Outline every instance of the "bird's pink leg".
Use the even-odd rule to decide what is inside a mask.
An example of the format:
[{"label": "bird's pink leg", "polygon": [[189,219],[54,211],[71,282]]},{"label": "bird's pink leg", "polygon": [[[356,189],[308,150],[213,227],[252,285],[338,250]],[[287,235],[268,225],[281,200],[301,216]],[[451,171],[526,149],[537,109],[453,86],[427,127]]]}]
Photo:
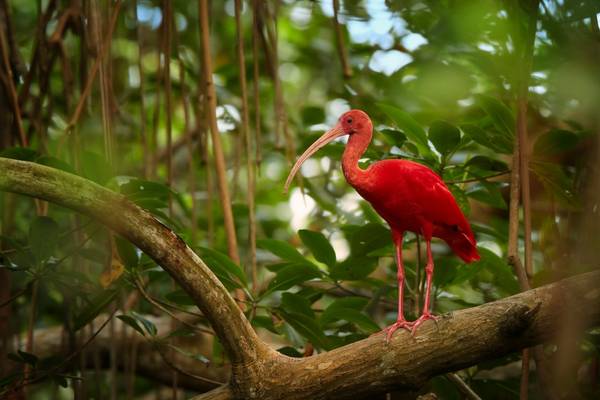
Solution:
[{"label": "bird's pink leg", "polygon": [[395,257],[397,265],[398,300],[398,311],[396,323],[384,329],[386,336],[386,342],[389,342],[394,332],[398,329],[402,328],[410,330],[412,323],[405,320],[403,311],[404,295],[404,278],[405,280],[404,268],[402,258],[402,251],[403,233],[393,233],[395,249]]},{"label": "bird's pink leg", "polygon": [[425,268],[426,276],[426,289],[425,300],[422,314],[417,320],[412,323],[412,334],[414,334],[419,326],[428,320],[437,320],[437,317],[431,314],[430,307],[430,295],[432,283],[433,274],[434,270],[434,266],[431,248],[431,236],[426,236],[427,258],[427,263]]}]

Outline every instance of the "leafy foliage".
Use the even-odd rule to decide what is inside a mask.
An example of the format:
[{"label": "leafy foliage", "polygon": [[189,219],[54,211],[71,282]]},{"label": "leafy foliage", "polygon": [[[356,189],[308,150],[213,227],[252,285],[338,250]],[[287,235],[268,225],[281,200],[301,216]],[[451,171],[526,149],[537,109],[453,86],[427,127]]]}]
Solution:
[{"label": "leafy foliage", "polygon": [[[306,166],[288,197],[281,190],[294,154],[306,148],[347,109],[365,109],[374,122],[374,140],[360,163],[363,168],[384,158],[406,158],[429,166],[445,180],[476,233],[482,260],[465,266],[441,241],[435,241],[434,312],[443,313],[481,304],[519,292],[518,283],[507,263],[509,180],[516,135],[518,100],[525,82],[531,181],[534,261],[532,282],[538,284],[574,272],[593,268],[597,261],[580,248],[597,249],[598,225],[579,235],[586,222],[588,184],[597,173],[589,161],[597,140],[600,75],[597,61],[598,7],[595,1],[542,1],[538,11],[531,63],[527,62],[524,28],[533,14],[509,1],[443,2],[432,0],[341,2],[340,20],[353,77],[344,79],[339,67],[330,1],[283,1],[278,8],[276,61],[269,33],[273,28],[274,2],[264,2],[263,27],[254,30],[252,2],[244,1],[243,18],[248,84],[250,90],[250,137],[242,137],[242,106],[232,2],[211,2],[211,46],[218,105],[217,114],[241,262],[229,254],[222,208],[214,172],[214,152],[207,132],[198,28],[198,11],[192,2],[124,1],[114,32],[109,36],[105,19],[99,39],[89,29],[93,24],[68,22],[51,43],[50,36],[73,9],[65,2],[39,2],[50,10],[47,26],[41,28],[37,2],[9,0],[15,37],[11,46],[12,81],[1,67],[0,99],[7,83],[13,81],[22,111],[21,122],[30,146],[18,146],[19,130],[11,103],[0,102],[0,119],[7,135],[1,142],[0,156],[33,162],[74,173],[117,192],[142,207],[181,236],[241,304],[251,323],[265,339],[281,344],[279,352],[296,357],[335,348],[371,335],[396,319],[397,283],[390,230],[369,204],[358,197],[339,172],[344,143],[333,143],[320,150]],[[196,313],[194,300],[138,248],[88,219],[45,202],[1,194],[0,281],[23,293],[11,300],[11,333],[60,324],[72,336],[131,297],[139,298],[132,309],[115,316],[161,351],[171,350],[212,367],[226,362],[220,344],[199,315],[195,330],[188,326],[164,335],[149,314]],[[74,387],[74,380],[59,360],[18,349],[7,349],[12,372],[0,375],[0,392],[22,379],[25,364],[57,385]],[[518,378],[489,378],[488,370],[500,371],[519,357],[513,355],[469,368],[463,376],[483,398],[518,398]],[[406,301],[411,318],[423,301],[423,243],[408,233],[404,241],[407,282]],[[109,81],[102,90],[97,76],[76,123],[70,124],[101,45],[111,36]],[[598,360],[598,335],[593,332],[584,337],[579,371],[587,371]],[[441,376],[431,381],[431,389],[443,398],[461,398],[455,387]],[[166,3],[174,8],[174,28],[170,54],[164,55]],[[177,340],[201,335],[209,350],[191,351]],[[249,206],[257,210],[254,222],[258,251],[251,248]],[[123,267],[104,288],[100,277],[115,263]],[[159,386],[138,377],[135,386],[136,395]],[[248,160],[256,169],[256,188],[248,190]],[[594,398],[595,386],[577,381],[583,392]],[[251,40],[257,30],[264,36],[257,38],[258,54],[252,52]],[[51,396],[48,387],[35,388],[40,398]],[[108,397],[107,389],[99,384],[97,397]],[[75,21],[89,21],[92,15],[76,15]],[[104,20],[110,13],[102,4],[99,14]],[[106,144],[112,140],[112,157],[107,157]],[[35,304],[28,294],[39,288]],[[48,39],[38,43],[38,31]],[[172,99],[166,101],[167,81]]]}]

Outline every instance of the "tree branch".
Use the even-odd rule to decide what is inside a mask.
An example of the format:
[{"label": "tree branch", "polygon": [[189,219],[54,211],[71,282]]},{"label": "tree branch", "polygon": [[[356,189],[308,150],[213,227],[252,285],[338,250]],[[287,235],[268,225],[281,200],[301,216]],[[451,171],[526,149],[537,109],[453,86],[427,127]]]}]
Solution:
[{"label": "tree branch", "polygon": [[[398,331],[388,345],[380,334],[340,348],[308,358],[294,359],[281,357],[262,364],[259,372],[246,365],[243,369],[233,366],[232,384],[195,397],[194,400],[215,399],[232,399],[235,392],[239,398],[277,399],[284,396],[288,399],[350,399],[373,398],[379,393],[414,390],[436,375],[458,370],[529,347],[552,340],[561,331],[558,322],[565,313],[573,314],[587,326],[600,324],[600,271],[580,275],[518,294],[502,300],[444,315],[437,323],[431,322],[424,324],[414,338],[407,331]],[[256,374],[244,382],[240,377]]]},{"label": "tree branch", "polygon": [[423,325],[415,338],[405,331],[398,332],[387,345],[381,334],[316,356],[298,359],[287,357],[272,350],[259,339],[229,293],[206,266],[179,237],[149,214],[120,195],[77,176],[33,163],[0,158],[0,189],[45,199],[86,214],[100,221],[129,240],[165,268],[194,300],[209,320],[231,359],[232,375],[230,383],[198,397],[203,399],[255,398],[268,399],[284,398],[291,399],[335,399],[372,397],[378,393],[418,388],[431,377],[460,369],[553,339],[561,332],[558,322],[567,313],[581,322],[582,328],[600,324],[600,271],[583,274],[549,285],[527,291],[502,300],[444,315],[437,323],[429,322]]},{"label": "tree branch", "polygon": [[198,256],[186,245],[184,241],[150,214],[120,195],[80,177],[41,165],[22,161],[0,158],[0,190],[18,193],[50,201],[90,216],[103,223],[138,247],[166,270],[192,298],[210,322],[223,345],[231,361],[235,363],[251,362],[271,351],[266,345],[259,340],[251,326],[233,299],[222,284]]}]

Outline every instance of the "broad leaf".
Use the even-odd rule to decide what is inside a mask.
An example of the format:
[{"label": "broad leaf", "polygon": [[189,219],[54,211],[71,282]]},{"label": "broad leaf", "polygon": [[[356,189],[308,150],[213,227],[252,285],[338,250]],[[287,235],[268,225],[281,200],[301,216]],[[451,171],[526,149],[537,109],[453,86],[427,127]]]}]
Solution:
[{"label": "broad leaf", "polygon": [[409,114],[397,107],[386,104],[379,103],[378,106],[394,123],[417,147],[421,155],[426,156],[431,155],[431,151],[428,144],[426,132],[420,124]]},{"label": "broad leaf", "polygon": [[336,254],[328,239],[321,233],[307,230],[301,230],[297,232],[305,246],[309,248],[315,258],[319,261],[331,267],[336,261]]},{"label": "broad leaf", "polygon": [[434,121],[429,128],[429,139],[440,154],[444,157],[456,150],[460,142],[461,138],[459,129],[452,125],[444,121]]},{"label": "broad leaf", "polygon": [[91,299],[90,303],[75,317],[74,326],[75,331],[79,330],[90,322],[104,310],[108,305],[114,301],[119,291],[113,289],[111,290],[105,290],[99,293]]},{"label": "broad leaf", "polygon": [[308,262],[304,256],[298,252],[295,247],[286,242],[280,240],[272,239],[262,239],[257,241],[257,247],[267,250],[273,254],[285,260],[293,262],[305,263]]},{"label": "broad leaf", "polygon": [[321,327],[315,319],[303,314],[284,312],[286,311],[281,311],[280,313],[284,320],[312,344],[316,347],[322,349],[329,349],[330,347],[327,338],[323,333]]},{"label": "broad leaf", "polygon": [[264,296],[275,291],[287,290],[293,286],[306,281],[319,277],[321,273],[314,265],[303,263],[292,263],[278,271],[276,275],[269,284],[267,289],[263,295]]},{"label": "broad leaf", "polygon": [[145,334],[141,326],[139,325],[137,319],[129,315],[118,315],[117,318],[123,321],[123,322],[131,327],[137,331],[143,336],[145,336]]},{"label": "broad leaf", "polygon": [[508,137],[514,137],[515,121],[513,113],[504,103],[493,97],[485,95],[477,95],[478,103],[481,107],[490,117],[496,129],[504,134]]},{"label": "broad leaf", "polygon": [[283,293],[281,300],[281,308],[285,311],[291,313],[295,313],[302,314],[314,319],[315,315],[311,307],[311,304],[308,299],[304,297],[297,294],[291,293]]}]

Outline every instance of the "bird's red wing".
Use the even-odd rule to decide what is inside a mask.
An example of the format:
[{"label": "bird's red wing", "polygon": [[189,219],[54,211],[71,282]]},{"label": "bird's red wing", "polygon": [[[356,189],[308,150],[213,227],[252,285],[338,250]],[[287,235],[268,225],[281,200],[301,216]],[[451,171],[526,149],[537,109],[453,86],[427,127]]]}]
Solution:
[{"label": "bird's red wing", "polygon": [[426,166],[406,160],[386,160],[373,164],[367,171],[370,177],[369,187],[359,191],[389,223],[392,227],[401,231],[410,230],[421,234],[425,224],[431,224],[432,234],[446,241],[457,255],[467,261],[475,261],[478,257],[475,239],[469,224],[459,207],[454,197],[441,178]]}]

